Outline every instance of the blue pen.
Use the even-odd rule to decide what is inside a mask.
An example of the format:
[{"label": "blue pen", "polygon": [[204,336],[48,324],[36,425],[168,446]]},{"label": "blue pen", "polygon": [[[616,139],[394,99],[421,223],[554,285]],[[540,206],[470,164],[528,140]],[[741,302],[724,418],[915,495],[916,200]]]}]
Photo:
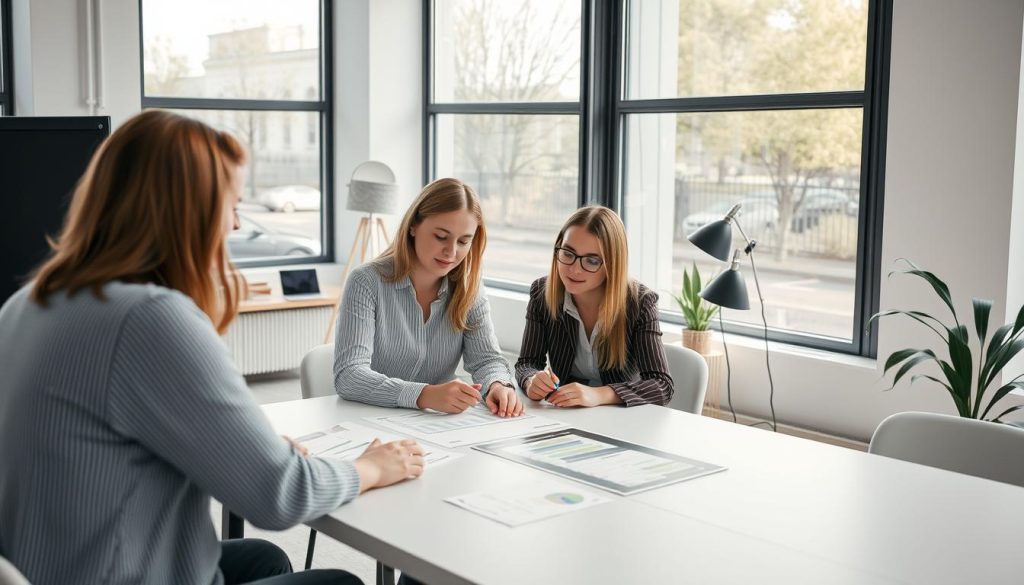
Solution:
[{"label": "blue pen", "polygon": [[545,396],[543,400],[546,401],[559,389],[559,383],[556,376],[554,375],[549,366],[545,368],[550,377],[554,379],[554,389]]}]

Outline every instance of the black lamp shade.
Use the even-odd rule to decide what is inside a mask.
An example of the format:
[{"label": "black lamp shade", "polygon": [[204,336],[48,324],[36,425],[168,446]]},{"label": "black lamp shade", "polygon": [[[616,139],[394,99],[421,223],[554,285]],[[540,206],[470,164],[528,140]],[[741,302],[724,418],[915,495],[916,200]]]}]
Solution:
[{"label": "black lamp shade", "polygon": [[739,310],[746,310],[750,308],[747,290],[743,276],[735,269],[729,269],[715,277],[700,293],[701,297],[711,303],[722,307]]},{"label": "black lamp shade", "polygon": [[731,222],[722,219],[714,221],[703,226],[688,236],[689,241],[708,254],[723,261],[728,261],[732,250],[732,229]]}]

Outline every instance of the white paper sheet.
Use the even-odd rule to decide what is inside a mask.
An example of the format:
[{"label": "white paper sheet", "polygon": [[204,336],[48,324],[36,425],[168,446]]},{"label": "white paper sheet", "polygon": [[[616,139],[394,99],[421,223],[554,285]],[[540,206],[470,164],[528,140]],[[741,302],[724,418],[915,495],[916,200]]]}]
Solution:
[{"label": "white paper sheet", "polygon": [[516,417],[500,417],[493,414],[484,405],[480,404],[459,414],[451,414],[432,412],[417,412],[371,417],[365,419],[373,423],[390,429],[398,433],[450,448],[561,429],[568,427],[565,423],[543,417],[526,414]]},{"label": "white paper sheet", "polygon": [[[390,442],[403,439],[407,437],[353,423],[345,422],[324,430],[311,433],[294,439],[309,449],[311,455],[349,460],[353,460],[363,453],[374,439],[378,438],[383,442]],[[427,467],[457,459],[463,454],[437,448],[431,445],[421,444],[425,450],[424,459]]]}]

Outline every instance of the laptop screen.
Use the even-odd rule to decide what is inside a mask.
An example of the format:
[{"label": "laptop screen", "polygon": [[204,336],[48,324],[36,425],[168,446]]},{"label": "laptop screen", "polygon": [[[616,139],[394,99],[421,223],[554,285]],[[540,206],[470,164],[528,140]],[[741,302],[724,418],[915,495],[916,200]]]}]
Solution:
[{"label": "laptop screen", "polygon": [[283,295],[310,294],[315,294],[320,292],[316,270],[314,269],[303,269],[301,270],[281,270],[280,275]]}]

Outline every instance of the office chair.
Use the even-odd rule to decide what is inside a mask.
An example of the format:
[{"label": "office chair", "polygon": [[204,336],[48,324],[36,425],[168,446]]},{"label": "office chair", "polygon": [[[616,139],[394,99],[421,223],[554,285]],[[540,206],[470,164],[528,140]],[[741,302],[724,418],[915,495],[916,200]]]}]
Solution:
[{"label": "office chair", "polygon": [[309,351],[303,358],[300,365],[300,384],[303,399],[335,395],[333,374],[334,344],[325,344],[316,347]]},{"label": "office chair", "polygon": [[673,396],[667,406],[671,408],[700,415],[702,411],[708,382],[708,367],[703,357],[695,351],[677,344],[665,344],[665,350],[669,368],[669,372],[672,377],[674,390]]},{"label": "office chair", "polygon": [[880,455],[1024,487],[1024,465],[1020,465],[1020,457],[1024,450],[1024,428],[942,414],[919,412],[902,412],[890,416],[881,422],[871,438],[869,452]]}]

